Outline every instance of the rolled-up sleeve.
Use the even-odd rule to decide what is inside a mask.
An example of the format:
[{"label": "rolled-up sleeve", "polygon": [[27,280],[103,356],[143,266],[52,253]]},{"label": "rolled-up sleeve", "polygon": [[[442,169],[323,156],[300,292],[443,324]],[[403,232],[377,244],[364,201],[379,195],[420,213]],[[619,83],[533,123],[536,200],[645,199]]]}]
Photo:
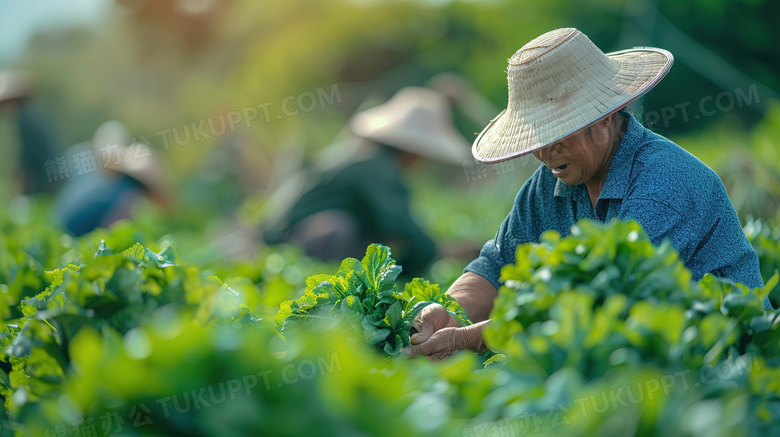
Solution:
[{"label": "rolled-up sleeve", "polygon": [[508,240],[506,236],[507,230],[511,225],[513,214],[510,214],[503,222],[495,238],[485,243],[480,252],[479,257],[467,265],[465,271],[475,273],[485,278],[495,287],[499,288],[500,271],[503,266],[510,263],[505,261],[501,250]]}]

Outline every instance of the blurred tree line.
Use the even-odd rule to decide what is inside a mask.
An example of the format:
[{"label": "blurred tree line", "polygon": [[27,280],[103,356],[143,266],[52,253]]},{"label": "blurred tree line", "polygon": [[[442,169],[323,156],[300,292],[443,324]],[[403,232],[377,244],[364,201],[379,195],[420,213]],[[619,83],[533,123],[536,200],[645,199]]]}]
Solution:
[{"label": "blurred tree line", "polygon": [[[740,133],[756,124],[767,112],[780,87],[780,57],[773,45],[780,39],[780,3],[767,0],[594,0],[529,2],[525,1],[409,1],[353,0],[262,2],[251,0],[117,0],[114,14],[96,30],[72,28],[44,31],[33,40],[18,66],[29,72],[40,85],[37,103],[53,114],[65,145],[89,139],[97,125],[110,118],[126,122],[132,134],[160,149],[175,180],[209,163],[212,148],[235,139],[247,145],[243,160],[254,169],[256,186],[266,185],[277,150],[299,144],[309,151],[325,147],[366,97],[385,98],[404,85],[422,85],[440,71],[460,73],[498,109],[506,105],[506,61],[519,47],[539,34],[558,27],[578,27],[606,52],[642,45],[664,47],[674,54],[677,62],[664,82],[642,101],[644,117],[656,131],[668,136],[727,128]],[[229,135],[206,135],[177,143],[172,135],[203,121],[239,111],[243,117]],[[298,110],[293,117],[281,106],[287,97],[291,107],[300,106],[303,94],[328,97],[311,110]],[[455,113],[458,126],[470,140],[484,125]],[[249,122],[246,107],[270,111]]]},{"label": "blurred tree line", "polygon": [[[645,101],[647,111],[720,93],[759,83],[761,92],[774,93],[780,88],[780,56],[772,46],[780,37],[776,23],[780,15],[780,4],[766,0],[695,0],[682,3],[669,0],[596,0],[529,2],[514,1],[468,2],[347,1],[309,2],[294,0],[283,4],[245,0],[117,0],[117,13],[95,34],[76,29],[54,30],[37,38],[20,64],[33,72],[47,88],[43,96],[61,121],[63,134],[71,142],[80,140],[106,115],[123,118],[140,131],[152,132],[208,116],[223,107],[233,109],[264,102],[276,102],[288,96],[338,83],[344,104],[335,109],[348,114],[370,93],[389,94],[405,84],[422,84],[436,72],[451,71],[461,73],[500,108],[506,103],[505,60],[532,37],[554,28],[568,26],[579,28],[606,52],[638,45],[654,45],[670,49],[678,61],[667,79]],[[759,94],[759,107],[736,108],[734,112],[745,122],[755,122],[765,107],[763,100],[772,96]],[[693,128],[676,121],[669,129],[690,130],[716,123],[728,113],[701,120]],[[708,72],[715,66],[700,62],[718,59],[736,72]],[[275,122],[261,130],[276,131]],[[301,120],[283,120],[297,124]]]}]

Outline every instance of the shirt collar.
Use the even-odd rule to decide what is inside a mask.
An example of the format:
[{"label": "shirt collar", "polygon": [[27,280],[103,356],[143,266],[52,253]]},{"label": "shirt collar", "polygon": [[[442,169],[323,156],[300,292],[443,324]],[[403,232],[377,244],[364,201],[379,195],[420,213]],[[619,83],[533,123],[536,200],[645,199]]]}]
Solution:
[{"label": "shirt collar", "polygon": [[[623,137],[612,159],[605,183],[600,194],[599,198],[620,199],[624,198],[626,192],[628,187],[629,179],[635,153],[638,147],[641,143],[645,133],[645,128],[629,113],[628,123]],[[558,179],[556,183],[554,194],[557,197],[571,197],[580,191],[581,187],[577,185],[568,185]]]}]

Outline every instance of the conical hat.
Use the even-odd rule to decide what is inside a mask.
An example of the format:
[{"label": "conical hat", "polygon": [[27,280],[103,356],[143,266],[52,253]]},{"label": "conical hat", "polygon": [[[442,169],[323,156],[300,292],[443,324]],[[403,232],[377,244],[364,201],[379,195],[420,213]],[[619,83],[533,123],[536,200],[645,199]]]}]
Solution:
[{"label": "conical hat", "polygon": [[545,33],[525,45],[509,60],[508,74],[509,106],[490,122],[474,142],[471,151],[477,160],[484,163],[496,163],[521,156],[558,141],[596,122],[646,93],[666,75],[673,62],[673,56],[668,51],[650,47],[642,47],[605,54],[586,36],[575,28],[565,28]]},{"label": "conical hat", "polygon": [[14,72],[7,71],[3,72],[0,72],[0,102],[29,96],[30,92],[30,84],[24,75]]},{"label": "conical hat", "polygon": [[112,120],[104,123],[96,130],[93,136],[93,146],[98,157],[104,154],[110,158],[104,164],[104,169],[126,175],[138,181],[144,188],[150,197],[162,205],[166,205],[169,200],[168,184],[158,158],[154,154],[150,147],[142,143],[135,143],[128,145],[128,135],[122,123]]},{"label": "conical hat", "polygon": [[459,165],[468,157],[469,143],[455,128],[451,120],[451,110],[444,96],[434,90],[418,87],[406,87],[397,92],[389,101],[376,107],[357,113],[350,122],[350,127],[357,136],[381,143],[412,153],[442,162]]}]

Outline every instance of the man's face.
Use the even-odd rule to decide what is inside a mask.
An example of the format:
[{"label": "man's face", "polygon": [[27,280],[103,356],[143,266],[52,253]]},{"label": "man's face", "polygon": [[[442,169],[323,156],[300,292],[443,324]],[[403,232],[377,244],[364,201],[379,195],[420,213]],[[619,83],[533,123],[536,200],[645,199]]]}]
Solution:
[{"label": "man's face", "polygon": [[608,125],[600,122],[590,128],[590,133],[586,128],[561,141],[549,145],[533,152],[534,156],[545,164],[551,170],[553,175],[568,185],[575,185],[584,184],[605,176],[608,169],[610,155],[607,146],[609,141]]}]

